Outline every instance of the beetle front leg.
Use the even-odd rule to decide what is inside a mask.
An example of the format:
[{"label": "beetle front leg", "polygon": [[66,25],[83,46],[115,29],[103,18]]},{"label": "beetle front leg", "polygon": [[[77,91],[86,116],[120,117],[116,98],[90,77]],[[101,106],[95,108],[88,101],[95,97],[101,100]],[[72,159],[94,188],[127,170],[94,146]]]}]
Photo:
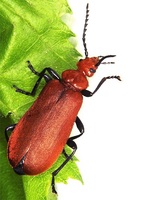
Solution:
[{"label": "beetle front leg", "polygon": [[[42,76],[41,73],[37,72],[34,68],[30,61],[27,61],[28,65],[28,67],[31,71],[33,73],[36,75],[41,77]],[[51,80],[51,77],[50,77],[46,74],[44,72],[43,77],[45,80],[47,82]]]},{"label": "beetle front leg", "polygon": [[9,139],[8,133],[9,131],[13,131],[16,125],[17,124],[13,124],[11,125],[6,128],[5,129],[5,136],[7,143]]},{"label": "beetle front leg", "polygon": [[[52,78],[55,79],[60,80],[60,78],[56,71],[49,67],[45,68],[44,67],[44,71],[43,69],[41,73],[40,71],[40,73],[36,71],[30,61],[27,61],[29,69],[33,72],[31,73],[35,73],[34,74],[41,77],[42,75],[46,82],[50,81]],[[46,71],[51,75],[49,76],[46,74],[45,73]]]},{"label": "beetle front leg", "polygon": [[[30,61],[26,61],[28,62],[28,66],[31,71],[36,75],[39,76],[39,77],[34,86],[31,92],[26,91],[21,89],[14,85],[13,86],[15,89],[16,87],[16,92],[19,92],[26,95],[33,96],[34,96],[42,79],[43,77],[47,83],[49,81],[53,79],[51,78],[55,79],[60,80],[60,77],[59,76],[53,69],[49,68],[44,68],[40,73],[35,70],[31,64]],[[48,76],[46,73],[47,71],[49,74]]]},{"label": "beetle front leg", "polygon": [[86,90],[82,90],[81,92],[83,96],[90,97],[94,95],[92,94],[95,94],[104,82],[108,79],[116,79],[120,81],[121,81],[120,76],[110,76],[106,77],[102,78],[102,79],[97,86],[93,92]]},{"label": "beetle front leg", "polygon": [[41,75],[35,84],[31,92],[26,91],[19,88],[15,85],[12,86],[17,90],[15,91],[29,96],[34,96],[42,79],[43,78],[43,74],[42,77]]}]

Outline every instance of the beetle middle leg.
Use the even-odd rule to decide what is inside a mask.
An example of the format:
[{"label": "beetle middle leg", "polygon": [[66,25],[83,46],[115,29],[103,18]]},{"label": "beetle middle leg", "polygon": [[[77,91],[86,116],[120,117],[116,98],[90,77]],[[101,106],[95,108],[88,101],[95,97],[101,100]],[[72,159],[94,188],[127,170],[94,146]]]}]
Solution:
[{"label": "beetle middle leg", "polygon": [[[31,92],[26,91],[21,89],[14,85],[13,86],[15,89],[16,87],[16,92],[19,92],[26,95],[33,96],[34,96],[42,79],[45,78],[43,79],[47,82],[53,79],[61,80],[60,79],[60,78],[58,74],[51,68],[47,67],[49,68],[45,68],[40,72],[38,72],[35,70],[30,62],[31,61],[27,61],[29,69],[36,75],[39,76],[39,77],[34,86]],[[48,76],[46,73],[47,71],[49,74]]]},{"label": "beetle middle leg", "polygon": [[[76,139],[81,136],[84,132],[84,126],[82,122],[78,116],[77,115],[75,122],[78,129],[79,131],[81,133],[75,136],[70,137],[68,140],[72,140]],[[67,153],[66,153],[65,149],[63,149],[63,153],[66,158],[68,157]]]},{"label": "beetle middle leg", "polygon": [[120,76],[108,76],[101,79],[101,80],[93,92],[92,92],[88,90],[82,90],[81,92],[83,96],[90,97],[94,95],[99,89],[104,82],[108,79],[116,79],[120,81],[121,81]]}]

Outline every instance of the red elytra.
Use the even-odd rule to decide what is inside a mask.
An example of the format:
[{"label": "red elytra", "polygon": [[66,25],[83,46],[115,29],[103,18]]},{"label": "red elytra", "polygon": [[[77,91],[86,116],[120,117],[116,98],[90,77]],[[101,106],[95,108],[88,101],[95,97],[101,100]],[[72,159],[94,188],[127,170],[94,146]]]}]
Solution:
[{"label": "red elytra", "polygon": [[[113,55],[94,57],[89,58],[85,41],[85,35],[88,18],[88,5],[87,3],[86,14],[83,36],[83,42],[86,58],[80,60],[77,64],[77,70],[67,70],[62,73],[62,79],[52,68],[46,68],[40,72],[36,72],[30,62],[28,61],[29,67],[32,72],[39,77],[31,92],[27,92],[16,87],[16,91],[24,94],[34,96],[42,78],[44,78],[47,83],[36,100],[30,108],[24,115],[17,124],[12,125],[6,128],[5,134],[8,141],[8,131],[13,131],[8,142],[8,159],[15,172],[21,175],[25,174],[30,175],[37,175],[49,169],[56,161],[61,153],[63,152],[66,158],[66,159],[52,174],[53,178],[52,183],[52,191],[55,192],[54,185],[54,176],[64,167],[74,154],[77,148],[77,146],[74,140],[82,135],[84,131],[84,127],[82,122],[77,116],[82,104],[83,96],[91,97],[101,86],[106,80],[114,78],[120,80],[120,76],[112,76],[104,77],[99,83],[93,92],[86,90],[88,86],[88,81],[86,77],[92,77],[103,60],[109,57],[115,57]],[[75,121],[80,134],[72,137],[69,137]],[[69,156],[64,150],[65,143],[74,150]],[[47,71],[49,75],[46,74]]]},{"label": "red elytra", "polygon": [[8,146],[8,157],[11,164],[13,168],[17,167],[17,166],[24,155],[26,157],[24,161],[23,170],[24,174],[33,175],[39,174],[50,168],[52,164],[56,161],[63,149],[69,137],[71,131],[78,112],[81,106],[82,102],[82,95],[78,92],[68,88],[57,80],[50,80],[44,88],[37,99],[31,107],[20,120],[14,129],[9,139]]}]

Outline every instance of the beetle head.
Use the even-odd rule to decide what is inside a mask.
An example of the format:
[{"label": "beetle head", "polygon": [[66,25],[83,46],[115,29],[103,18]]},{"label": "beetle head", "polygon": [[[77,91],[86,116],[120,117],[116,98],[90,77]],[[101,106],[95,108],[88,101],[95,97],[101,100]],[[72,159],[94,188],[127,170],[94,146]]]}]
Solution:
[{"label": "beetle head", "polygon": [[105,59],[111,57],[115,57],[115,55],[107,55],[107,56],[91,57],[92,58],[87,57],[84,59],[80,59],[78,63],[77,62],[78,70],[82,72],[83,72],[85,76],[92,77],[96,71],[98,67],[102,62]]}]

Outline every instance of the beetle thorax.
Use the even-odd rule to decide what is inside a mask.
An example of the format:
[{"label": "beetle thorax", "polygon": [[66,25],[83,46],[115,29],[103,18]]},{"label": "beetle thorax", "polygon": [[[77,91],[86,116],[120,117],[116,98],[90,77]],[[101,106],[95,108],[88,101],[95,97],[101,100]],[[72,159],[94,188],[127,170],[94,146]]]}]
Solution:
[{"label": "beetle thorax", "polygon": [[77,70],[67,70],[63,72],[62,75],[62,80],[63,80],[65,84],[70,85],[72,88],[73,86],[73,89],[80,91],[86,89],[88,86],[88,81],[86,77],[81,71]]}]

